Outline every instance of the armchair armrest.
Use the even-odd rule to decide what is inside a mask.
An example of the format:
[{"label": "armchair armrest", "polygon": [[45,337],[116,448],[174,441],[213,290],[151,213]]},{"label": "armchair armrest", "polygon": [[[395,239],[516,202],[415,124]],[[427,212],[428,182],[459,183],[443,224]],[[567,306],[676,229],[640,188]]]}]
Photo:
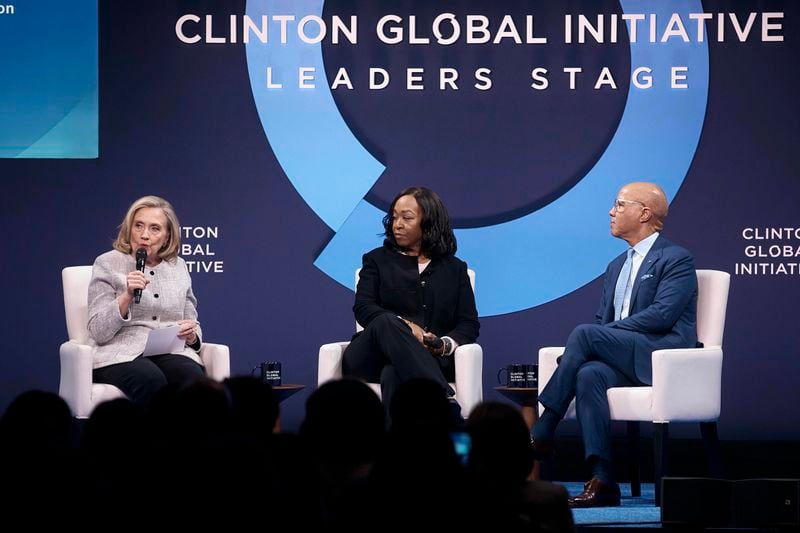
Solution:
[{"label": "armchair armrest", "polygon": [[713,421],[719,419],[721,399],[721,380],[723,351],[719,345],[703,348],[673,349],[657,350],[652,353],[653,377],[653,408],[654,422],[693,421]]},{"label": "armchair armrest", "polygon": [[350,342],[338,342],[326,344],[321,346],[319,351],[318,366],[318,386],[326,382],[332,380],[342,378],[342,367],[343,353]]},{"label": "armchair armrest", "polygon": [[69,341],[62,344],[59,351],[60,355],[61,372],[59,388],[59,395],[66,401],[74,416],[81,418],[87,418],[93,409],[91,394],[92,388],[92,350],[90,346],[73,341]]},{"label": "armchair armrest", "polygon": [[540,392],[550,379],[555,371],[557,364],[556,359],[564,353],[564,347],[544,347],[539,349],[538,372],[538,387]]},{"label": "armchair armrest", "polygon": [[229,347],[225,345],[209,343],[202,343],[200,351],[200,357],[206,369],[206,376],[219,382],[230,377],[230,362]]},{"label": "armchair armrest", "polygon": [[458,346],[454,352],[456,385],[456,396],[461,408],[462,417],[468,417],[473,408],[483,400],[483,382],[482,378],[483,358],[482,347],[475,343]]}]

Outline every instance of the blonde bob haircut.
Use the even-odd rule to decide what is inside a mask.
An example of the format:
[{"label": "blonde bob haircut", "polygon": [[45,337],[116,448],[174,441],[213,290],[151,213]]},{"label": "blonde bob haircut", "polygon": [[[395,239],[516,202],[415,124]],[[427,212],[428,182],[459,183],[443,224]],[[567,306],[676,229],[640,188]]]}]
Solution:
[{"label": "blonde bob haircut", "polygon": [[127,255],[132,254],[131,235],[133,223],[136,213],[143,208],[160,208],[167,220],[167,238],[157,254],[160,259],[169,261],[174,260],[178,255],[180,248],[180,225],[172,205],[166,200],[160,197],[149,195],[138,199],[130,206],[120,226],[118,235],[113,244],[113,248]]}]

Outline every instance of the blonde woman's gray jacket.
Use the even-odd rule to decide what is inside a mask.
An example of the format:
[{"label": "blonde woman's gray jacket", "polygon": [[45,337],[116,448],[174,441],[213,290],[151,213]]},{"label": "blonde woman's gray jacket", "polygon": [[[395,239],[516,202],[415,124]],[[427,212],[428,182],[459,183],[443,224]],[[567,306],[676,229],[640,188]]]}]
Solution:
[{"label": "blonde woman's gray jacket", "polygon": [[[140,303],[131,303],[126,319],[120,315],[117,297],[127,290],[127,274],[136,269],[134,257],[115,250],[100,255],[94,262],[88,293],[88,327],[91,344],[95,347],[93,369],[131,361],[142,354],[150,331],[176,324],[181,319],[197,320],[196,299],[192,291],[191,280],[185,261],[180,256],[170,261],[165,260],[154,267],[146,267],[144,273],[150,282],[143,291]],[[202,364],[197,352],[187,346],[179,354],[188,357],[197,363]],[[202,337],[198,326],[198,338]]]}]

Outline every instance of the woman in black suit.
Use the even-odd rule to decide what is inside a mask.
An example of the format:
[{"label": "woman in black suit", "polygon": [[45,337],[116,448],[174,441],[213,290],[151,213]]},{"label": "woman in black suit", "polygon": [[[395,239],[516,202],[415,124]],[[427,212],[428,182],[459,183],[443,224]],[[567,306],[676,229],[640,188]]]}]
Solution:
[{"label": "woman in black suit", "polygon": [[453,352],[457,346],[473,342],[478,338],[479,326],[474,297],[465,263],[454,256],[457,246],[447,211],[437,194],[427,188],[413,187],[400,192],[393,201],[383,221],[385,238],[384,245],[364,255],[353,309],[357,321],[365,330],[356,334],[344,354],[343,367],[345,374],[381,384],[383,401],[388,408],[397,385],[414,378],[427,378],[439,383],[447,396],[454,402],[454,392],[447,382],[454,380]]}]

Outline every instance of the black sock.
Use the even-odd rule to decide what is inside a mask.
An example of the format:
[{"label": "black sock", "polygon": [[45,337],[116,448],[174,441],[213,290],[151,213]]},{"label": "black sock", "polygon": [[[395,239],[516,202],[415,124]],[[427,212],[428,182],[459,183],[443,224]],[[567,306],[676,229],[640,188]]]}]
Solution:
[{"label": "black sock", "polygon": [[557,413],[547,408],[546,408],[539,419],[534,425],[532,432],[533,439],[538,443],[548,443],[553,441],[556,428],[561,418]]},{"label": "black sock", "polygon": [[588,462],[592,473],[592,477],[596,477],[606,485],[613,486],[615,483],[613,472],[613,467],[612,462],[593,455],[589,457]]}]

